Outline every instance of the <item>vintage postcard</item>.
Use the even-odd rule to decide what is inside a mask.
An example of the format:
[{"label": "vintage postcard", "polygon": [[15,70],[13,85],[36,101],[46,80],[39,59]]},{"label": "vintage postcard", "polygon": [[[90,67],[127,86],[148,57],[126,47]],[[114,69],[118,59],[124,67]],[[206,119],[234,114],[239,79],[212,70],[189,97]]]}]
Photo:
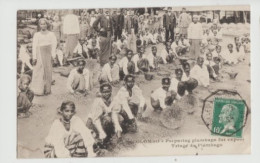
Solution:
[{"label": "vintage postcard", "polygon": [[250,5],[238,6],[229,6],[171,6],[147,8],[101,8],[21,10],[17,10],[17,158],[59,158],[82,157],[161,156],[190,155],[245,154],[251,154],[251,114],[250,39]]}]

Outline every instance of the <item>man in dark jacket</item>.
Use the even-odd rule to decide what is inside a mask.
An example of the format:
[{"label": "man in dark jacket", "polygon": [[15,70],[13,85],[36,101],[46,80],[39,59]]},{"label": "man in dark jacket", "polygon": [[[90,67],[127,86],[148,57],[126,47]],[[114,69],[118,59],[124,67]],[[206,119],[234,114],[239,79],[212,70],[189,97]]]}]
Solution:
[{"label": "man in dark jacket", "polygon": [[124,27],[124,15],[123,15],[121,10],[119,8],[117,11],[117,14],[112,18],[114,31],[114,41],[117,41],[117,39],[121,39],[122,31],[122,30]]},{"label": "man in dark jacket", "polygon": [[165,39],[167,43],[169,40],[169,34],[172,41],[174,41],[174,29],[176,26],[176,18],[174,14],[173,12],[172,14],[172,9],[173,8],[169,7],[167,12],[168,13],[164,14],[163,19],[163,27],[164,27],[166,31],[164,32],[166,32],[165,35],[166,38]]},{"label": "man in dark jacket", "polygon": [[[113,33],[113,26],[112,19],[109,13],[109,10],[107,10],[106,9],[105,14],[103,14],[99,15],[93,24],[93,28],[98,32],[100,32],[101,29],[105,32],[107,37],[111,37]],[[100,29],[99,27],[100,25]]]}]

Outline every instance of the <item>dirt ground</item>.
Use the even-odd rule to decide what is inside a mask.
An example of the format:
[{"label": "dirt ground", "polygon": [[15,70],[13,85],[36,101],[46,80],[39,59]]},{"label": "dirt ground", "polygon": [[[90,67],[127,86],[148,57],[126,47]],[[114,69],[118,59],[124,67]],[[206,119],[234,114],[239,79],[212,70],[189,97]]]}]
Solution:
[{"label": "dirt ground", "polygon": [[[231,67],[223,67],[221,82],[212,82],[208,88],[197,87],[194,92],[198,105],[194,106],[194,113],[190,114],[184,113],[182,124],[180,128],[175,130],[168,129],[162,126],[156,119],[157,115],[152,110],[150,103],[150,94],[152,90],[154,90],[160,86],[162,76],[157,76],[151,81],[145,81],[139,82],[139,86],[143,91],[148,107],[144,115],[148,117],[152,117],[149,121],[145,122],[141,121],[137,121],[138,127],[138,132],[134,134],[130,134],[124,135],[124,140],[130,138],[133,140],[148,138],[177,137],[193,135],[211,135],[202,121],[201,118],[202,99],[206,97],[213,91],[219,89],[230,89],[237,90],[246,101],[250,108],[250,58],[248,54],[245,62]],[[98,90],[98,84],[94,87],[90,94],[85,97],[74,96],[67,93],[66,89],[66,78],[57,73],[53,72],[53,78],[56,82],[52,87],[52,94],[47,96],[42,97],[36,96],[33,101],[34,105],[30,110],[32,114],[29,118],[17,120],[18,145],[17,147],[18,151],[17,158],[44,158],[43,149],[45,142],[45,138],[49,131],[51,125],[55,118],[57,118],[57,109],[64,100],[71,100],[75,102],[76,106],[76,115],[85,120],[85,119],[90,111],[92,102],[95,97]],[[125,141],[124,144],[115,148],[113,152],[107,153],[106,156],[122,156],[131,155],[135,149],[135,147],[133,143]],[[228,72],[238,72],[237,78],[231,80],[227,73]],[[222,44],[226,47],[226,42],[234,41],[232,37],[225,37]],[[243,131],[250,134],[250,115],[249,117],[247,127]],[[158,53],[164,46],[160,43],[158,46]],[[118,88],[114,88],[113,91],[114,95],[117,92]],[[150,47],[147,47],[146,53],[150,52]],[[165,66],[173,73],[170,69],[171,65]]]}]

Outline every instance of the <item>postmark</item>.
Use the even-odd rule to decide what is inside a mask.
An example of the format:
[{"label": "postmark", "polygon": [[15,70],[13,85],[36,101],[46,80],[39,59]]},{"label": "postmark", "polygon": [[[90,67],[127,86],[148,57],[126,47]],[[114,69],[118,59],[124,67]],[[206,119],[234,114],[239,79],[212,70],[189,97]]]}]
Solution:
[{"label": "postmark", "polygon": [[249,112],[249,108],[246,102],[238,92],[233,90],[228,90],[220,89],[215,91],[208,96],[203,100],[202,112],[201,117],[204,123],[211,133],[213,135],[225,136],[239,138],[243,138],[243,129],[246,125],[247,119]]}]

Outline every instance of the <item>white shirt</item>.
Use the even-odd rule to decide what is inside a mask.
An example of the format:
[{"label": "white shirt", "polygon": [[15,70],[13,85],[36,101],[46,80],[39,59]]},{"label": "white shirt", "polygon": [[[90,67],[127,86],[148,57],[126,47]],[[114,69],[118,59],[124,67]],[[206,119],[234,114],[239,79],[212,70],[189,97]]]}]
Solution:
[{"label": "white shirt", "polygon": [[56,37],[53,32],[48,32],[47,34],[43,34],[40,32],[36,32],[34,35],[33,40],[32,51],[33,55],[33,59],[37,59],[36,57],[37,52],[37,48],[42,47],[40,46],[44,46],[51,45],[52,49],[52,57],[54,58],[56,56],[55,51],[56,51],[57,41]]},{"label": "white shirt", "polygon": [[80,32],[80,30],[78,18],[76,15],[72,14],[69,14],[64,17],[63,26],[63,33],[66,34],[79,34]]},{"label": "white shirt", "polygon": [[86,90],[90,89],[90,74],[89,70],[85,68],[83,69],[83,73],[81,74],[79,74],[77,70],[79,68],[74,68],[76,69],[71,70],[70,74],[67,80],[67,89],[72,93],[74,93],[74,91],[72,87],[72,84],[74,80],[76,74],[77,75],[83,75],[85,80],[85,88]]},{"label": "white shirt", "polygon": [[[180,45],[177,45],[175,40],[171,45],[171,48],[174,53],[177,54],[176,49],[176,48],[180,46]],[[180,44],[180,42],[178,43]]]},{"label": "white shirt", "polygon": [[155,100],[159,100],[160,104],[160,106],[163,110],[164,109],[166,108],[165,101],[166,96],[167,92],[168,91],[166,91],[161,87],[157,89],[151,94],[151,97]]},{"label": "white shirt", "polygon": [[150,53],[148,53],[145,57],[148,61],[149,62],[149,66],[153,68],[155,68],[154,61],[155,58],[153,54],[152,53],[151,51]]},{"label": "white shirt", "polygon": [[127,75],[128,73],[128,71],[127,66],[129,61],[127,57],[126,56],[122,58],[119,62],[119,67],[123,69],[124,74]]},{"label": "white shirt", "polygon": [[206,66],[204,65],[203,64],[202,68],[198,65],[197,64],[191,69],[190,74],[191,77],[196,79],[197,80],[199,85],[201,85],[205,87],[209,86],[209,74]]},{"label": "white shirt", "polygon": [[58,58],[59,62],[62,67],[63,64],[63,51],[60,49],[56,49],[56,55]]},{"label": "white shirt", "polygon": [[224,62],[229,64],[234,63],[235,65],[238,61],[238,55],[235,51],[235,48],[232,53],[228,50],[227,49],[223,56]]},{"label": "white shirt", "polygon": [[95,23],[96,17],[91,17],[90,20],[90,25],[92,28],[94,21]]},{"label": "white shirt", "polygon": [[[74,53],[80,54],[82,56],[83,51],[82,50],[82,46],[78,41],[78,43],[75,48],[73,52]],[[88,53],[88,49],[86,45],[84,43],[83,46],[83,50],[87,53]]]},{"label": "white shirt", "polygon": [[166,49],[164,48],[163,48],[160,53],[157,53],[161,55],[160,56],[162,59],[164,64],[168,63],[167,62],[166,59],[169,54],[168,53]]},{"label": "white shirt", "polygon": [[197,22],[195,25],[192,21],[192,24],[191,22],[188,28],[188,39],[202,39],[203,33],[203,29],[201,23]]},{"label": "white shirt", "polygon": [[112,117],[113,123],[115,127],[115,132],[120,131],[122,131],[121,127],[119,123],[119,121],[117,117],[119,115],[117,115],[120,111],[120,106],[116,100],[117,100],[116,98],[112,99],[111,98],[111,102],[109,106],[107,106],[102,98],[99,97],[94,100],[94,101],[91,108],[91,112],[88,116],[88,118],[91,118],[96,126],[98,130],[100,135],[101,135],[100,138],[105,138],[106,136],[106,135],[101,124],[100,118],[109,114],[110,113],[112,113]]},{"label": "white shirt", "polygon": [[129,103],[128,102],[132,97],[137,98],[138,98],[138,99],[140,103],[139,102],[139,107],[144,107],[145,103],[145,99],[142,93],[142,91],[137,85],[134,85],[133,89],[132,87],[132,95],[130,98],[128,90],[124,87],[126,86],[121,87],[118,91],[117,95],[116,96],[119,101],[118,102],[120,103],[125,102]]},{"label": "white shirt", "polygon": [[178,81],[175,77],[171,79],[171,84],[169,88],[170,91],[175,91],[173,92],[177,93],[177,97],[175,98],[180,99],[181,97],[180,95],[179,97],[178,90],[178,85],[180,81],[179,80]]},{"label": "white shirt", "polygon": [[24,72],[24,68],[25,64],[32,70],[33,68],[30,62],[31,57],[30,56],[28,53],[25,45],[22,45],[20,48],[19,54],[19,58],[22,62],[23,63],[22,68],[22,72]]},{"label": "white shirt", "polygon": [[142,59],[144,58],[144,55],[142,55],[142,58],[139,58],[139,55],[137,54],[135,54],[132,59],[133,63],[134,61],[135,67],[135,72],[139,72],[139,69],[137,64],[140,59]]},{"label": "white shirt", "polygon": [[[102,76],[106,76],[109,81],[110,82],[115,81],[113,80],[119,80],[118,76],[116,79],[113,79],[112,70],[111,65],[110,67],[110,63],[107,63],[103,66],[102,71]],[[114,64],[113,67],[114,68],[119,65]],[[119,75],[119,72],[118,73]]]}]

